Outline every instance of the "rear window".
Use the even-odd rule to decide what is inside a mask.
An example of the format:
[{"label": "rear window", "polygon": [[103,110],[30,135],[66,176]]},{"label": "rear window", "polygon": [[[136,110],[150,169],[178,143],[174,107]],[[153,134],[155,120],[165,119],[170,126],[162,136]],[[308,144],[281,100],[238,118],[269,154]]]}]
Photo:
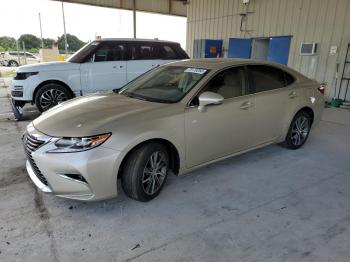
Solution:
[{"label": "rear window", "polygon": [[290,75],[285,72],[284,71],[274,67],[263,65],[249,65],[248,68],[254,84],[256,93],[261,92],[277,89],[281,88],[290,84],[294,82],[294,78]]}]

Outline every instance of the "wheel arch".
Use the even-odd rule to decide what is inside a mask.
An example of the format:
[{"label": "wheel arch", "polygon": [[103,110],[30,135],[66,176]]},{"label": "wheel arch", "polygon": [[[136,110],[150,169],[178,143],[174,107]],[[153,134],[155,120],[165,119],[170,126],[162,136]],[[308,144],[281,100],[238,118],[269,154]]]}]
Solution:
[{"label": "wheel arch", "polygon": [[315,114],[313,109],[309,106],[302,106],[293,113],[290,115],[290,119],[286,122],[282,130],[282,134],[279,139],[280,142],[283,142],[285,139],[288,133],[288,131],[292,122],[294,118],[298,113],[302,111],[306,112],[310,115],[311,119],[311,126],[314,120]]},{"label": "wheel arch", "polygon": [[52,79],[50,80],[46,80],[42,82],[36,87],[34,91],[33,96],[32,102],[35,103],[35,99],[36,95],[40,88],[48,84],[56,84],[60,85],[68,90],[70,94],[72,97],[73,98],[75,97],[74,93],[70,87],[64,82],[59,80]]},{"label": "wheel arch", "polygon": [[180,168],[180,157],[179,152],[175,145],[173,143],[166,139],[162,138],[152,138],[143,141],[133,146],[126,154],[123,158],[119,167],[118,174],[118,178],[120,177],[123,171],[125,163],[130,156],[132,152],[141,146],[142,146],[149,143],[159,143],[165,146],[167,149],[170,159],[170,168],[176,176],[179,172]]},{"label": "wheel arch", "polygon": [[297,113],[298,115],[298,113],[303,111],[309,114],[311,122],[311,126],[312,124],[315,116],[314,111],[311,107],[307,106],[305,106],[301,108],[294,114],[293,119]]}]

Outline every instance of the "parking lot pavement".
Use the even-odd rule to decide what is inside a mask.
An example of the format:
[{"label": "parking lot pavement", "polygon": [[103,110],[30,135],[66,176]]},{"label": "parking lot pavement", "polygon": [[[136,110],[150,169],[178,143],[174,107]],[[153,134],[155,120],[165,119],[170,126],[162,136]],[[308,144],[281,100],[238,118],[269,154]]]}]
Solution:
[{"label": "parking lot pavement", "polygon": [[21,135],[28,121],[19,122],[5,119],[0,119],[0,261],[270,261],[350,261],[350,125],[349,121],[350,112],[333,109],[327,109],[319,126],[314,129],[307,143],[302,149],[293,151],[274,145],[208,166],[181,177],[171,176],[159,197],[148,203],[140,203],[127,198],[119,188],[120,196],[111,200],[93,203],[86,203],[62,199],[39,192],[29,180],[24,167],[25,159],[20,139]]}]

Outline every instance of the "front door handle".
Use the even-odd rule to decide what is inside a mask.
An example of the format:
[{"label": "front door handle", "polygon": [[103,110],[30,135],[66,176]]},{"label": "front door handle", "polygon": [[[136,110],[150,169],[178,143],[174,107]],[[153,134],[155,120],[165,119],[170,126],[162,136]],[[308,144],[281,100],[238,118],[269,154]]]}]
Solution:
[{"label": "front door handle", "polygon": [[298,96],[296,92],[294,91],[293,91],[288,95],[290,99],[292,99]]},{"label": "front door handle", "polygon": [[121,69],[125,66],[121,65],[116,66],[118,65],[116,65],[112,67],[115,69]]},{"label": "front door handle", "polygon": [[245,110],[246,110],[253,106],[253,103],[249,101],[247,101],[241,104],[240,109]]}]

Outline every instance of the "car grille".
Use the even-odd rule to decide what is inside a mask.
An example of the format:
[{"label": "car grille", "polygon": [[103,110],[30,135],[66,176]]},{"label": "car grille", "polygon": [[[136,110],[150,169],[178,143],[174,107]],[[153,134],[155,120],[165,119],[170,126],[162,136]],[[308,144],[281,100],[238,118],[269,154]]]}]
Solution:
[{"label": "car grille", "polygon": [[24,148],[27,158],[29,161],[32,167],[35,174],[38,178],[43,184],[48,185],[48,183],[46,179],[43,175],[40,170],[37,166],[34,160],[31,155],[31,153],[35,151],[46,142],[41,140],[40,140],[26,133],[23,138],[24,144]]}]

